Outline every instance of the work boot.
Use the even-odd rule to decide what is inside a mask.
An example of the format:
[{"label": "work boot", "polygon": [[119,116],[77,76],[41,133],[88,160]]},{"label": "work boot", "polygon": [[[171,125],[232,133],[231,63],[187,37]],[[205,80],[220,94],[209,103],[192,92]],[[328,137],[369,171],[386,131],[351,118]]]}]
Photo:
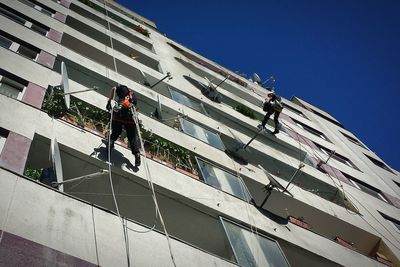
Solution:
[{"label": "work boot", "polygon": [[274,134],[274,135],[280,132],[279,131],[278,129],[275,129],[274,132],[271,133]]},{"label": "work boot", "polygon": [[134,153],[135,159],[135,166],[138,167],[142,164],[141,163],[140,153],[136,153],[135,155]]}]

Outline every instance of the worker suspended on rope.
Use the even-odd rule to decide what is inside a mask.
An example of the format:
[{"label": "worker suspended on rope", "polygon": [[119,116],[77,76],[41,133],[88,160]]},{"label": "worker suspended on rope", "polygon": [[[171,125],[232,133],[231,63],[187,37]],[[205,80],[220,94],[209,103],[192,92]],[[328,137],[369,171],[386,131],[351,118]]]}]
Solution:
[{"label": "worker suspended on rope", "polygon": [[[114,147],[114,143],[118,138],[122,132],[122,127],[124,127],[126,131],[129,143],[129,146],[132,152],[135,157],[135,166],[140,166],[141,161],[140,158],[140,142],[138,137],[137,128],[135,124],[134,115],[132,110],[132,105],[137,106],[137,99],[133,91],[126,86],[122,85],[118,85],[117,87],[113,87],[110,92],[109,98],[107,103],[106,108],[110,112],[112,108],[112,117],[111,130],[110,143],[109,145],[110,149]],[[113,108],[111,102],[115,95],[118,97]]]},{"label": "worker suspended on rope", "polygon": [[275,129],[273,133],[271,134],[275,134],[279,133],[279,123],[278,119],[283,107],[281,100],[281,97],[276,95],[274,91],[273,91],[267,95],[268,97],[263,104],[263,109],[266,113],[266,114],[262,122],[258,127],[259,129],[263,129],[267,123],[271,115],[274,114],[274,119]]}]

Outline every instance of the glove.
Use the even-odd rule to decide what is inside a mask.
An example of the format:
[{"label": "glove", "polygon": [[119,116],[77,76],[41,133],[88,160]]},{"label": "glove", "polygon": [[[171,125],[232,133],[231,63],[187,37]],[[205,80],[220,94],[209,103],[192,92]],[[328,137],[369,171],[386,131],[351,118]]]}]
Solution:
[{"label": "glove", "polygon": [[111,101],[108,101],[106,107],[106,108],[109,112],[111,109]]}]

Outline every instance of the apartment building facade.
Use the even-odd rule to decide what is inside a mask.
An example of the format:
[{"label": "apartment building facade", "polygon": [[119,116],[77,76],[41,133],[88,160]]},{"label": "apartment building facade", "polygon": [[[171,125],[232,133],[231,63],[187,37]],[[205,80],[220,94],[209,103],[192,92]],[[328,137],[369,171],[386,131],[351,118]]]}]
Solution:
[{"label": "apartment building facade", "polygon": [[[160,32],[153,22],[112,1],[92,0],[0,0],[0,266],[28,266],[56,265],[79,266],[395,266],[400,266],[400,176],[336,119],[318,107],[296,96],[282,101],[285,107],[280,117],[280,133],[272,136],[273,122],[244,149],[245,144],[258,132],[257,126],[264,116],[261,105],[269,91],[170,39]],[[124,134],[109,155],[105,141],[108,131],[109,115],[105,108],[110,88],[121,83],[133,89],[137,97],[142,143],[142,166],[136,167]],[[67,109],[65,98],[69,98]]]}]

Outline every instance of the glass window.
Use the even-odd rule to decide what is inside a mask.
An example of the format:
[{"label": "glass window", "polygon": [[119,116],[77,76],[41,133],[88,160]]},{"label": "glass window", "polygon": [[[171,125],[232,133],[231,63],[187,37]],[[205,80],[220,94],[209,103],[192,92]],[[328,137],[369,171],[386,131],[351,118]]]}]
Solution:
[{"label": "glass window", "polygon": [[221,140],[219,135],[215,133],[205,129],[185,119],[180,119],[182,130],[189,135],[195,138],[207,143],[212,146],[223,151],[225,151],[225,147]]},{"label": "glass window", "polygon": [[25,24],[26,20],[19,16],[1,7],[0,8],[0,14],[1,14],[9,18],[10,19],[15,21],[20,24]]},{"label": "glass window", "polygon": [[49,16],[51,16],[56,13],[56,11],[50,8],[45,5],[34,0],[18,0],[21,2]]},{"label": "glass window", "polygon": [[3,148],[7,137],[8,135],[8,131],[3,128],[0,127],[0,155],[1,153]]},{"label": "glass window", "polygon": [[39,33],[39,34],[46,35],[47,33],[50,29],[46,26],[38,22],[33,20],[25,15],[6,6],[3,6],[0,2],[0,14],[1,14],[17,22],[18,23],[23,25]]},{"label": "glass window", "polygon": [[7,49],[11,46],[12,42],[12,41],[5,37],[0,35],[0,46],[5,48]]},{"label": "glass window", "polygon": [[341,132],[343,136],[345,136],[347,139],[355,144],[357,144],[357,145],[366,149],[367,149],[360,141],[355,138],[352,137],[342,132]]},{"label": "glass window", "polygon": [[385,214],[384,214],[381,212],[379,212],[383,218],[384,218],[392,224],[393,224],[393,226],[397,228],[398,231],[400,231],[400,221],[397,220],[390,217]]},{"label": "glass window", "polygon": [[361,183],[354,180],[351,180],[352,183],[358,188],[362,191],[374,197],[382,200],[386,202],[388,202],[387,201],[382,194],[379,193],[379,190],[378,190],[366,185],[364,185]]},{"label": "glass window", "polygon": [[381,167],[381,168],[385,169],[385,170],[393,173],[387,165],[380,161],[365,154],[364,155],[377,166]]},{"label": "glass window", "polygon": [[199,112],[204,113],[206,112],[202,106],[202,104],[196,101],[191,99],[185,95],[177,91],[170,88],[169,89],[172,99],[179,103],[189,107]]},{"label": "glass window", "polygon": [[228,237],[229,242],[234,252],[235,257],[239,265],[247,267],[254,267],[258,266],[262,267],[277,266],[281,267],[290,266],[284,254],[276,241],[262,235],[256,234],[245,228],[237,224],[221,218],[221,221]]},{"label": "glass window", "polygon": [[319,137],[329,142],[331,141],[321,132],[309,126],[298,121],[294,119],[292,119],[296,124],[296,125],[310,133]]},{"label": "glass window", "polygon": [[17,53],[18,53],[33,60],[35,60],[38,54],[38,52],[31,49],[27,47],[20,45],[17,51]]},{"label": "glass window", "polygon": [[33,26],[29,27],[34,31],[40,34],[45,36],[46,34],[47,36],[48,29],[46,29],[38,25],[34,24],[31,25]]},{"label": "glass window", "polygon": [[248,192],[247,188],[241,178],[237,176],[223,170],[203,160],[196,158],[202,177],[207,184],[212,186],[223,191],[233,195],[245,201],[250,201],[250,196]]},{"label": "glass window", "polygon": [[0,76],[0,94],[2,94],[12,98],[19,98],[25,86],[16,81],[12,80],[11,79],[6,77]]},{"label": "glass window", "polygon": [[296,114],[305,118],[307,117],[299,110],[294,108],[286,103],[283,103],[284,108],[285,108],[293,112],[293,113],[297,113]]},{"label": "glass window", "polygon": [[355,169],[359,170],[355,164],[350,160],[347,158],[327,148],[320,145],[321,144],[314,143],[325,155],[330,156],[330,157]]}]

